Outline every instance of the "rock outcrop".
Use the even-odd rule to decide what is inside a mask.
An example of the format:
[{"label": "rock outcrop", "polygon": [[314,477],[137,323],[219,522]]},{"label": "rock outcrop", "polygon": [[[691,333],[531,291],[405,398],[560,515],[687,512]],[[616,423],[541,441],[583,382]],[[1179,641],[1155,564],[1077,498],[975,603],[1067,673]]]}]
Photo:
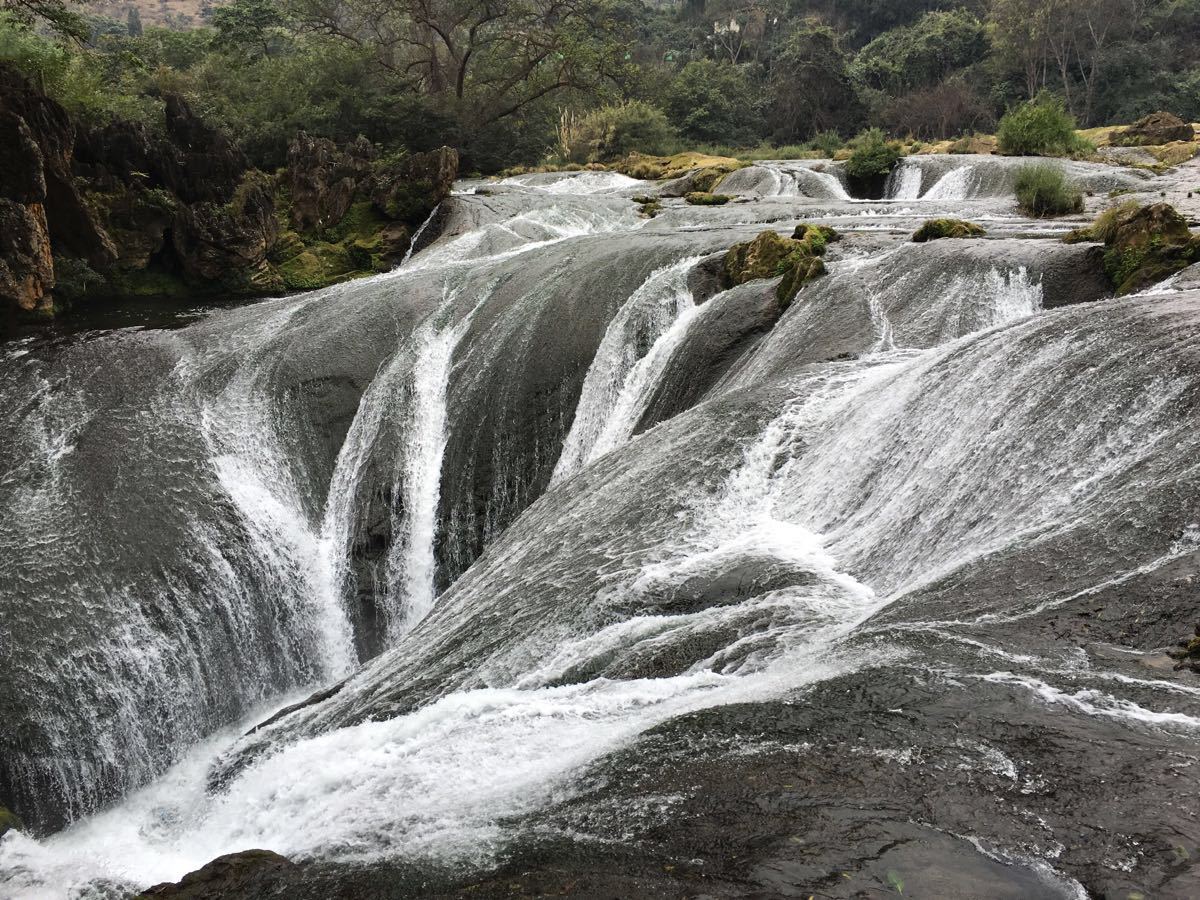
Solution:
[{"label": "rock outcrop", "polygon": [[0,301],[28,311],[36,309],[43,304],[54,284],[54,276],[50,241],[45,212],[46,187],[40,151],[25,120],[12,112],[0,112],[0,156],[6,163],[0,170]]},{"label": "rock outcrop", "polygon": [[[230,137],[197,116],[183,96],[165,94],[161,134],[140,123],[117,120],[94,126],[77,125],[61,105],[37,90],[12,67],[0,63],[0,203],[0,310],[52,313],[57,305],[133,296],[254,295],[315,288],[393,267],[409,251],[416,230],[450,193],[458,172],[458,153],[449,147],[379,162],[374,146],[362,137],[344,146],[302,133],[290,145],[287,169],[278,178],[256,171]],[[425,239],[436,238],[437,227],[431,227]]]},{"label": "rock outcrop", "polygon": [[327,138],[317,138],[302,132],[290,143],[288,150],[286,180],[291,196],[290,222],[300,232],[337,225],[347,213],[359,187],[370,174],[375,154],[374,147],[362,137],[343,149]]},{"label": "rock outcrop", "polygon": [[285,857],[268,850],[253,849],[218,857],[199,869],[186,875],[178,882],[155,885],[138,896],[142,898],[168,898],[172,900],[199,900],[226,895],[247,896],[261,896],[279,885],[298,868]]},{"label": "rock outcrop", "polygon": [[1143,206],[1131,202],[1110,209],[1101,214],[1091,227],[1073,230],[1063,240],[1070,243],[1094,240],[1104,242],[1103,268],[1119,297],[1143,290],[1200,261],[1200,238],[1191,233],[1186,219],[1170,204],[1160,203]]},{"label": "rock outcrop", "polygon": [[1113,134],[1110,140],[1114,146],[1154,146],[1180,141],[1192,141],[1195,135],[1193,126],[1171,113],[1162,111],[1157,111],[1142,118],[1126,128]]},{"label": "rock outcrop", "polygon": [[763,232],[752,241],[735,245],[729,249],[724,259],[723,283],[726,287],[741,285],[753,280],[782,276],[777,291],[777,297],[785,309],[791,303],[804,284],[825,274],[825,267],[821,258],[828,243],[838,239],[837,233],[828,227],[802,224],[796,228],[792,238],[784,238],[770,230]]}]

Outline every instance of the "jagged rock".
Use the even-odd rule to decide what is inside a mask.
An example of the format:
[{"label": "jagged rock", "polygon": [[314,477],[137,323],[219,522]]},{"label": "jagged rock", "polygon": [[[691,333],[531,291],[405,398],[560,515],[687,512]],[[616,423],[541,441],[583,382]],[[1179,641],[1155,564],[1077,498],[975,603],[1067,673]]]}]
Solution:
[{"label": "jagged rock", "polygon": [[116,248],[118,256],[117,263],[123,269],[145,269],[166,245],[166,233],[173,223],[179,204],[175,196],[161,189],[147,189],[133,188],[120,190],[102,198],[106,229]]},{"label": "jagged rock", "polygon": [[[116,256],[115,249],[75,186],[71,166],[75,132],[70,117],[59,104],[37,91],[14,69],[0,63],[0,113],[7,113],[24,121],[40,155],[40,165],[45,185],[44,216],[50,238],[55,249],[86,260],[94,266],[107,266]],[[11,156],[3,156],[5,166],[10,165]]]},{"label": "jagged rock", "polygon": [[933,219],[925,221],[912,237],[912,241],[916,243],[922,243],[932,240],[948,238],[957,239],[982,237],[987,233],[982,227],[974,223],[956,219]]},{"label": "jagged rock", "polygon": [[355,192],[369,175],[375,152],[373,146],[362,136],[343,150],[327,138],[315,138],[301,131],[288,147],[287,181],[291,194],[291,222],[299,232],[336,225],[342,220],[353,201]]},{"label": "jagged rock", "polygon": [[1194,127],[1170,112],[1158,111],[1145,116],[1126,128],[1113,134],[1110,140],[1115,146],[1152,146],[1165,144],[1177,141],[1190,141],[1194,139]]},{"label": "jagged rock", "polygon": [[24,119],[11,112],[0,112],[0,157],[5,163],[0,169],[0,302],[26,310],[38,309],[54,284],[54,277],[51,247],[44,207],[46,188],[41,153]]},{"label": "jagged rock", "polygon": [[138,896],[144,898],[169,898],[173,900],[197,900],[228,895],[245,896],[257,896],[282,883],[285,878],[297,869],[296,865],[285,857],[268,850],[252,849],[218,857],[201,868],[184,876],[179,882],[157,884]]},{"label": "jagged rock", "polygon": [[413,226],[421,224],[441,201],[450,195],[458,170],[459,160],[457,150],[444,146],[434,151],[409,155],[389,165],[377,169],[371,181],[371,200],[380,213],[391,219]]},{"label": "jagged rock", "polygon": [[178,94],[167,94],[165,98],[165,121],[167,135],[180,153],[178,172],[165,174],[165,186],[187,203],[203,202],[224,203],[231,199],[249,166],[244,155],[231,139],[218,129],[209,125],[196,116],[186,101]]},{"label": "jagged rock", "polygon": [[175,215],[172,237],[175,252],[185,273],[190,276],[210,281],[227,283],[236,288],[248,287],[257,290],[276,290],[283,285],[266,260],[280,234],[265,176],[256,173],[247,178],[238,188],[232,201],[224,206],[209,202],[199,203],[181,207]]}]

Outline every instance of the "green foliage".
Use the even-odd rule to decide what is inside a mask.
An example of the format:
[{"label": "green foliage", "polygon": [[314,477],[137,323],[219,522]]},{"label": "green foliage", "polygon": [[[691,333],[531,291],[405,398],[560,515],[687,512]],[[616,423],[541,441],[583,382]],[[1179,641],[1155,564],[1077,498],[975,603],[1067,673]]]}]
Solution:
[{"label": "green foliage", "polygon": [[846,172],[851,178],[866,179],[877,178],[889,174],[903,154],[896,143],[889,141],[882,129],[872,128],[861,133],[851,142],[852,152],[846,163]]},{"label": "green foliage", "polygon": [[964,8],[958,10],[929,12],[913,24],[886,32],[865,46],[857,55],[851,68],[852,77],[868,86],[895,94],[913,88],[929,86],[943,79],[948,73],[974,63],[987,53],[988,44],[983,23]]},{"label": "green foliage", "polygon": [[1032,101],[1010,109],[1000,121],[997,135],[1000,152],[1007,155],[1029,155],[1064,156],[1086,152],[1088,146],[1076,133],[1076,121],[1061,101],[1044,92]]},{"label": "green foliage", "polygon": [[728,142],[745,145],[752,144],[760,138],[761,119],[759,95],[744,67],[704,60],[697,60],[687,64],[672,80],[666,92],[665,109],[685,139],[702,142]]},{"label": "green foliage", "polygon": [[770,78],[772,135],[778,141],[804,140],[827,131],[848,132],[857,127],[861,120],[862,106],[849,74],[850,57],[837,33],[831,28],[815,20],[804,20],[794,28],[783,43],[772,64]]},{"label": "green foliage", "polygon": [[216,31],[213,41],[214,46],[221,49],[253,56],[270,54],[272,41],[286,21],[286,17],[271,0],[234,0],[229,5],[216,8],[210,18],[210,23]]},{"label": "green foliage", "polygon": [[1080,190],[1069,185],[1061,167],[1052,163],[1039,163],[1023,167],[1016,178],[1016,193],[1018,204],[1023,211],[1034,217],[1050,217],[1083,212],[1083,197]]},{"label": "green foliage", "polygon": [[635,153],[657,156],[668,154],[674,147],[677,137],[666,116],[661,110],[641,101],[630,101],[596,108],[580,118],[564,114],[559,135],[559,152],[561,160],[579,163],[612,161]]},{"label": "green foliage", "polygon": [[922,243],[934,240],[949,238],[957,239],[983,237],[987,232],[977,224],[961,220],[944,218],[928,220],[913,234],[912,241],[916,243]]},{"label": "green foliage", "polygon": [[729,196],[725,195],[699,191],[695,191],[686,194],[684,198],[689,205],[706,206],[717,206],[724,205],[730,202],[733,198]]},{"label": "green foliage", "polygon": [[829,130],[818,133],[814,136],[811,142],[813,149],[821,153],[824,157],[831,158],[844,146],[844,142],[840,135],[835,131],[827,131]]}]

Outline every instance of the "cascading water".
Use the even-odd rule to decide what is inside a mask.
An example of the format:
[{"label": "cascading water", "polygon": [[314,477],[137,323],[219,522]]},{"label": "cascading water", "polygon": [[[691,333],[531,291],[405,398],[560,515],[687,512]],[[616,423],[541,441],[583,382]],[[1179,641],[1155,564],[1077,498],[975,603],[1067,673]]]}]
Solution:
[{"label": "cascading water", "polygon": [[[730,174],[721,189],[750,199],[726,209],[689,209],[687,226],[637,219],[629,179],[598,173],[518,177],[487,193],[455,195],[437,218],[444,235],[389,275],[227,312],[175,332],[129,330],[9,347],[0,364],[0,403],[15,426],[0,438],[0,663],[21,678],[0,685],[0,710],[19,727],[0,729],[0,805],[15,805],[42,832],[0,838],[0,896],[119,896],[252,846],[276,850],[301,864],[270,889],[281,895],[328,896],[331,876],[455,896],[510,861],[502,889],[549,861],[556,883],[612,870],[612,847],[646,894],[876,892],[907,878],[932,896],[1000,885],[1012,896],[1078,897],[1081,883],[1115,895],[1171,885],[1169,843],[1193,827],[1184,815],[1144,804],[1178,790],[1176,765],[1199,765],[1200,692],[1159,665],[1148,650],[1171,639],[1199,548],[1200,297],[1185,288],[1108,301],[1090,247],[1010,237],[911,244],[886,234],[899,202],[934,201],[992,212],[1010,160],[919,157],[898,168],[878,215],[847,198],[838,175],[809,163],[759,164]],[[813,218],[858,224],[828,252],[828,270],[783,310],[769,280],[725,290],[712,256],[770,224],[782,233]],[[1120,180],[1128,173],[1070,163],[1076,178]],[[1111,837],[1094,853],[1074,838],[1095,824]],[[674,383],[682,400],[662,415],[656,398]],[[1096,775],[1130,790],[1092,791]]]}]

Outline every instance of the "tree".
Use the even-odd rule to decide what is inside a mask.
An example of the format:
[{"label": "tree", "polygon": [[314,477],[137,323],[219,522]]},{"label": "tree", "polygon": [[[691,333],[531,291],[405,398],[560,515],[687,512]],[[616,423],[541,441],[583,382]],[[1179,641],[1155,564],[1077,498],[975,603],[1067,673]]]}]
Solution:
[{"label": "tree", "polygon": [[143,29],[140,17],[140,11],[135,7],[130,7],[127,14],[127,21],[126,28],[128,36],[133,37],[141,37],[143,33]]},{"label": "tree", "polygon": [[372,50],[380,66],[402,79],[411,90],[430,96],[476,128],[515,114],[544,97],[569,89],[592,91],[617,80],[627,65],[627,12],[620,0],[295,0],[293,12],[303,27]]},{"label": "tree", "polygon": [[90,28],[84,17],[72,7],[76,4],[62,0],[0,0],[0,11],[8,12],[18,22],[29,24],[43,22],[56,34],[71,38],[80,43],[84,42],[90,35]]},{"label": "tree", "polygon": [[220,49],[254,55],[268,56],[271,52],[271,37],[286,23],[286,17],[271,0],[235,0],[229,5],[215,9],[211,14],[210,23],[217,33],[213,43]]},{"label": "tree", "polygon": [[743,67],[718,63],[708,60],[698,60],[687,64],[671,82],[666,93],[665,108],[671,120],[685,137],[693,141],[749,145],[761,138],[758,93]]},{"label": "tree", "polygon": [[895,95],[915,88],[927,87],[942,80],[950,73],[986,56],[988,45],[983,23],[964,9],[948,12],[929,12],[911,25],[900,27],[887,32],[869,43],[857,54],[851,70],[853,76],[869,86]]},{"label": "tree", "polygon": [[797,26],[787,38],[774,60],[771,73],[771,109],[770,120],[776,139],[783,141],[804,140],[818,133],[832,130],[844,133],[855,129],[861,118],[861,105],[848,72],[849,57],[842,48],[838,35],[829,27],[815,20],[806,20]]}]

